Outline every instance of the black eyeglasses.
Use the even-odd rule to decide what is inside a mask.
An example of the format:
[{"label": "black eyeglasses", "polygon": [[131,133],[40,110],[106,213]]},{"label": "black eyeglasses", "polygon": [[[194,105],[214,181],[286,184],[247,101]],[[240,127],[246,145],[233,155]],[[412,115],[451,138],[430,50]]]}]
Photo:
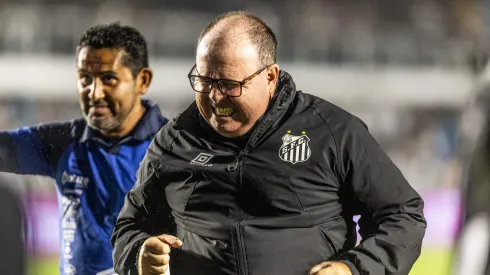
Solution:
[{"label": "black eyeglasses", "polygon": [[202,93],[210,93],[215,82],[218,88],[222,94],[231,97],[237,97],[241,96],[242,92],[242,86],[253,79],[263,71],[271,65],[266,66],[255,72],[255,73],[241,81],[232,80],[228,79],[216,79],[195,74],[191,74],[195,71],[197,72],[195,63],[188,75],[189,80],[192,88],[197,92]]}]

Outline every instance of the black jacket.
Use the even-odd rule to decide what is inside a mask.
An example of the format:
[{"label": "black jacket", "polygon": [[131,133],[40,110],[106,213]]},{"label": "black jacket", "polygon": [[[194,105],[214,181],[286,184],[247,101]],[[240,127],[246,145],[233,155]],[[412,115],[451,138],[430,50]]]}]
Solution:
[{"label": "black jacket", "polygon": [[[150,236],[164,233],[175,234],[183,241],[183,246],[171,255],[170,270],[172,275],[213,275],[228,274],[251,275],[306,275],[313,266],[327,259],[345,261],[356,274],[407,274],[419,255],[426,225],[423,213],[423,202],[358,118],[322,99],[297,91],[290,75],[281,71],[277,95],[272,105],[243,144],[222,138],[203,123],[195,104],[161,129],[150,146],[139,170],[138,181],[126,198],[125,204],[118,218],[112,238],[115,268],[119,274],[136,274],[137,253],[142,243]],[[362,215],[360,222],[362,243],[356,247],[356,225],[352,220],[353,215]]]}]

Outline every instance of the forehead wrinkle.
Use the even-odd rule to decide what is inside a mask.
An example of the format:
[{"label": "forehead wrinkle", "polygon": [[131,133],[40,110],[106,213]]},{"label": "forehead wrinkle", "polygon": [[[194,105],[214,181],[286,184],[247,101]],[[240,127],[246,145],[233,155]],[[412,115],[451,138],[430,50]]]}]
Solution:
[{"label": "forehead wrinkle", "polygon": [[[79,51],[78,56],[78,61],[85,62],[83,63],[90,62],[104,64],[110,64],[118,62],[125,57],[126,53],[123,49],[101,48],[101,49],[85,47]],[[106,53],[113,53],[109,54]]]},{"label": "forehead wrinkle", "polygon": [[226,79],[240,81],[241,74],[244,73],[240,69],[228,64],[224,63],[213,63],[207,66],[205,65],[199,66],[197,64],[196,69],[199,75],[212,78],[221,79]]},{"label": "forehead wrinkle", "polygon": [[104,56],[105,55],[95,50],[88,49],[80,58],[79,63],[77,63],[78,69],[84,71],[97,71],[100,73],[113,73],[120,67],[124,66],[124,60],[125,52],[121,50],[117,51],[118,50],[113,50],[113,52],[118,52],[114,55]]}]

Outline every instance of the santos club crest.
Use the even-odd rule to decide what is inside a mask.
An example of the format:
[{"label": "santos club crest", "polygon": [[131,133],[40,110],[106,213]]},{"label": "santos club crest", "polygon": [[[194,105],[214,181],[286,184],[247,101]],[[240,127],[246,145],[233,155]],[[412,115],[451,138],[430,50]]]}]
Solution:
[{"label": "santos club crest", "polygon": [[309,159],[311,152],[310,148],[308,144],[309,140],[310,140],[304,131],[303,131],[301,136],[297,136],[291,135],[291,131],[287,131],[289,132],[282,137],[283,143],[279,150],[279,157],[283,160],[294,164],[298,162],[303,162]]}]

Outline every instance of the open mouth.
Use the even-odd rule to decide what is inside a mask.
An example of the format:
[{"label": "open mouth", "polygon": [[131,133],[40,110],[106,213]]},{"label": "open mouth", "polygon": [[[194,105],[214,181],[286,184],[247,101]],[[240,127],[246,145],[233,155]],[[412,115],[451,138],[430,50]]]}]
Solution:
[{"label": "open mouth", "polygon": [[234,108],[217,108],[213,107],[213,110],[214,114],[220,117],[229,117],[233,115],[236,111],[236,109]]}]

